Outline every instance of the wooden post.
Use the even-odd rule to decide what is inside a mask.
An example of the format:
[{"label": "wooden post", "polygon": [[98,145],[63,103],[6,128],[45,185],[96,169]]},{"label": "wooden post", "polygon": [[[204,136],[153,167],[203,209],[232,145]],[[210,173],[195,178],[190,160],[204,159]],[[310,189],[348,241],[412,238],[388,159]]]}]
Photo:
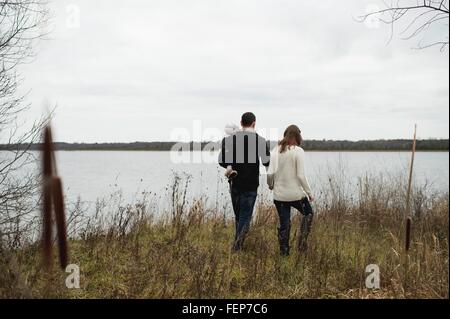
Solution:
[{"label": "wooden post", "polygon": [[408,288],[408,280],[409,258],[409,252],[411,240],[411,229],[412,225],[411,202],[412,184],[413,176],[413,170],[416,150],[417,130],[417,123],[415,126],[414,133],[412,150],[411,159],[409,170],[409,176],[407,193],[406,200],[406,208],[404,213],[405,219],[405,241],[403,257],[403,267],[404,271],[403,278],[403,285],[406,298],[406,291]]},{"label": "wooden post", "polygon": [[411,159],[409,174],[409,178],[408,185],[406,203],[406,209],[405,213],[406,225],[405,248],[406,252],[408,252],[410,247],[411,233],[411,225],[412,221],[411,214],[411,194],[412,190],[413,170],[415,157],[417,140],[417,123],[415,126],[414,132],[412,152]]}]

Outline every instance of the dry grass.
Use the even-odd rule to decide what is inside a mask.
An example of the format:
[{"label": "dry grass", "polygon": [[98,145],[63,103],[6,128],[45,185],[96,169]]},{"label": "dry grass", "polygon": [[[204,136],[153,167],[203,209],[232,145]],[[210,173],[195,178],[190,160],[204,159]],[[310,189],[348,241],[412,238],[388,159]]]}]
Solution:
[{"label": "dry grass", "polygon": [[[79,264],[81,271],[81,289],[69,290],[64,285],[66,273],[58,272],[45,276],[40,263],[41,253],[36,243],[11,251],[3,247],[0,252],[0,297],[63,298],[448,298],[448,240],[449,236],[448,209],[448,194],[425,195],[417,189],[414,193],[414,214],[411,246],[408,254],[404,254],[404,208],[402,188],[394,183],[378,183],[369,179],[361,179],[360,192],[354,199],[335,189],[330,180],[330,189],[322,195],[315,206],[316,214],[310,240],[310,249],[306,255],[294,254],[287,258],[279,257],[276,233],[277,216],[273,205],[261,204],[257,207],[251,232],[242,253],[232,253],[233,221],[225,219],[222,213],[209,210],[201,199],[192,205],[185,205],[183,193],[172,196],[174,210],[164,219],[156,219],[146,206],[145,201],[138,204],[103,211],[99,204],[97,213],[79,227],[75,239],[71,240],[70,263]],[[381,272],[381,290],[369,290],[365,288],[365,267],[370,264],[378,264]],[[295,216],[292,236],[297,234],[300,216]]]}]

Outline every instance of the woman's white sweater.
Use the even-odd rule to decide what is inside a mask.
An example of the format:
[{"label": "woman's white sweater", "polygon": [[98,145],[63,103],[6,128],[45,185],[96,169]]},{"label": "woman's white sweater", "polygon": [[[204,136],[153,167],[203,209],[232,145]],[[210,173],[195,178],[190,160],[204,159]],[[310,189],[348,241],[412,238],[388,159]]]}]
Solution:
[{"label": "woman's white sweater", "polygon": [[312,192],[309,183],[306,177],[305,168],[305,152],[301,147],[295,146],[288,147],[285,152],[280,153],[280,147],[279,146],[271,152],[270,164],[267,174],[267,180],[270,189],[273,189],[274,195],[274,200],[287,202],[300,200],[306,197],[312,197]]}]

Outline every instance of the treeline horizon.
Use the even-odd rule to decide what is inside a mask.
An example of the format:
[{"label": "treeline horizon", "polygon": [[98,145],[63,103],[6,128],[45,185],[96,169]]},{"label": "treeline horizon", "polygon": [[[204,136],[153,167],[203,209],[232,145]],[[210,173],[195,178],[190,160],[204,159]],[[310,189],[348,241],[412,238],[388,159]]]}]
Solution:
[{"label": "treeline horizon", "polygon": [[[220,149],[220,142],[167,142],[141,142],[119,143],[75,143],[57,142],[53,144],[56,151],[86,151],[90,150],[95,151],[106,151],[110,150],[125,151],[171,151],[176,144],[178,149],[188,151]],[[411,151],[414,140],[408,139],[380,139],[378,140],[361,140],[357,141],[343,140],[304,140],[302,146],[306,151]],[[422,139],[417,141],[417,151],[449,151],[449,139]],[[11,150],[41,150],[41,143],[33,144],[0,144],[0,150],[6,151]],[[275,147],[277,143],[276,141],[270,141],[271,148]]]}]

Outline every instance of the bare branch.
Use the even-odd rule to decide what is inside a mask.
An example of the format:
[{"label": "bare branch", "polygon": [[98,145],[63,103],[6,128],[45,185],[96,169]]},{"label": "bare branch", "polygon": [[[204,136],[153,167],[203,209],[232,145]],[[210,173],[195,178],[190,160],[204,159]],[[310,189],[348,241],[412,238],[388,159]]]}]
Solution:
[{"label": "bare branch", "polygon": [[35,163],[35,157],[30,151],[29,146],[39,140],[42,129],[47,122],[48,118],[44,117],[35,121],[27,131],[23,132],[23,125],[18,120],[19,116],[28,110],[30,105],[26,103],[27,94],[18,94],[22,78],[17,73],[17,67],[24,63],[28,63],[34,55],[33,49],[34,43],[45,35],[44,27],[47,20],[46,0],[21,0],[7,1],[0,1],[0,133],[1,143],[6,142],[8,151],[1,151],[0,156],[0,235],[0,241],[5,240],[11,246],[20,245],[20,234],[37,225],[34,213],[39,202],[39,180],[34,174],[26,173],[24,169]]},{"label": "bare branch", "polygon": [[432,42],[422,45],[423,40],[420,40],[417,49],[422,49],[436,46],[440,46],[442,52],[449,46],[448,33],[448,22],[446,25],[444,21],[449,19],[448,0],[425,0],[419,4],[419,1],[409,0],[397,0],[390,3],[384,2],[385,8],[362,15],[356,20],[363,22],[370,18],[377,17],[379,21],[390,26],[390,33],[389,42],[394,38],[394,26],[401,20],[407,24],[400,33],[400,35],[405,35],[401,38],[405,40],[410,40],[424,34],[428,30],[433,26],[442,23],[447,26],[447,36],[443,39]]}]

